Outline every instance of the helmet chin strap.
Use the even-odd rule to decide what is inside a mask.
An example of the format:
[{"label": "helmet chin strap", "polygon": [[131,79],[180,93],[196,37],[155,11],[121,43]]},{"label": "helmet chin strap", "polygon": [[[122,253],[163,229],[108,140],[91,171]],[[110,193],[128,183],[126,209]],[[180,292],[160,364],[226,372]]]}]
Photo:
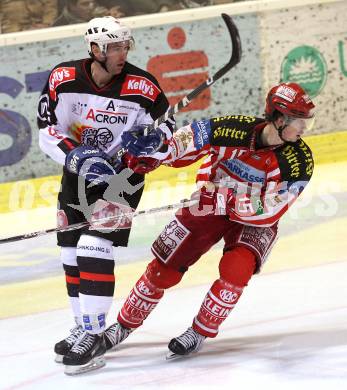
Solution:
[{"label": "helmet chin strap", "polygon": [[106,72],[109,73],[106,66],[107,58],[106,52],[107,50],[107,45],[105,44],[101,46],[99,44],[98,46],[104,58],[103,60],[98,60],[95,55],[92,55],[93,60],[94,60],[99,63]]},{"label": "helmet chin strap", "polygon": [[94,60],[100,64],[107,73],[109,73],[108,69],[107,71],[106,63],[107,59],[106,59],[103,61],[101,61],[97,59],[94,57]]},{"label": "helmet chin strap", "polygon": [[284,130],[284,129],[289,125],[285,124],[281,126],[276,126],[276,124],[274,121],[273,124],[275,128],[278,132],[278,134],[280,138],[283,142],[289,142],[283,138],[282,135],[282,134]]}]

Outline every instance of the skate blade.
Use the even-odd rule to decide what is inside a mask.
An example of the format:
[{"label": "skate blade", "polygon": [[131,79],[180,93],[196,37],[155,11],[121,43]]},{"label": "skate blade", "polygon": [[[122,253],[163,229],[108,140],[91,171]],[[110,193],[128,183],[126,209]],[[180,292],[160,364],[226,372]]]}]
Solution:
[{"label": "skate blade", "polygon": [[106,361],[104,356],[98,356],[100,357],[96,357],[93,359],[88,363],[84,365],[72,366],[74,365],[65,365],[65,369],[64,373],[67,375],[76,375],[88,372],[102,367],[106,365]]},{"label": "skate blade", "polygon": [[188,357],[190,355],[181,355],[174,353],[170,351],[166,356],[166,360],[176,360]]},{"label": "skate blade", "polygon": [[56,354],[55,358],[55,362],[58,363],[62,363],[64,355],[62,355]]}]

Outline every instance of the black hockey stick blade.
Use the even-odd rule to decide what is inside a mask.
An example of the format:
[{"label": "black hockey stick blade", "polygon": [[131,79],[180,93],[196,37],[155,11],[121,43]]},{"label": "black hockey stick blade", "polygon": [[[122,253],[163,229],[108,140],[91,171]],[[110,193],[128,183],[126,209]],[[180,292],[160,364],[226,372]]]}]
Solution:
[{"label": "black hockey stick blade", "polygon": [[[118,219],[126,217],[133,218],[142,215],[147,215],[170,210],[177,209],[183,207],[189,207],[194,205],[197,203],[195,200],[183,199],[179,202],[174,204],[162,206],[144,210],[136,211],[132,213],[124,214],[118,217],[111,216],[96,220],[93,221],[93,224],[102,224],[110,222],[117,222]],[[0,239],[0,245],[2,244],[20,241],[53,233],[64,232],[76,230],[91,226],[91,223],[87,221],[65,226],[64,227],[60,227],[48,229],[20,235]],[[117,226],[116,230],[117,229],[122,229],[122,226]]]},{"label": "black hockey stick blade", "polygon": [[[240,62],[242,54],[241,40],[238,29],[230,16],[224,13],[221,14],[221,15],[227,27],[230,37],[232,45],[231,56],[228,63],[218,70],[214,75],[210,77],[176,104],[168,109],[166,113],[161,116],[152,124],[147,127],[144,131],[145,135],[156,128],[170,117],[177,113],[190,104],[192,100],[196,98],[203,91],[208,88]],[[114,155],[110,151],[110,156],[119,159],[126,153],[126,149],[121,147]]]},{"label": "black hockey stick blade", "polygon": [[195,89],[192,91],[179,102],[174,106],[169,108],[167,112],[161,117],[156,120],[152,125],[148,126],[149,131],[156,128],[163,122],[173,115],[180,111],[185,107],[203,91],[213,85],[216,81],[222,77],[230,70],[240,62],[242,53],[241,42],[238,30],[231,17],[224,13],[221,15],[228,29],[228,30],[232,44],[232,49],[231,56],[229,62],[220,69],[212,76],[210,77]]}]

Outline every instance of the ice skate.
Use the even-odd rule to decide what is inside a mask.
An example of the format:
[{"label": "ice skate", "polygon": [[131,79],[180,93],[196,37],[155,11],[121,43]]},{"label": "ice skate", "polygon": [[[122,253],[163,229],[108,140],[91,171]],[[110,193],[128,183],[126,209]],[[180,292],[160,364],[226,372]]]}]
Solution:
[{"label": "ice skate", "polygon": [[68,353],[68,354],[63,357],[63,363],[65,366],[65,374],[70,375],[75,375],[93,370],[102,367],[106,364],[104,354],[107,351],[103,334],[99,335],[90,334],[85,332],[80,337]]},{"label": "ice skate", "polygon": [[110,350],[115,347],[119,344],[126,339],[133,330],[122,326],[121,324],[117,322],[112,325],[107,329],[106,330],[104,334],[106,347],[106,350]]},{"label": "ice skate", "polygon": [[192,353],[197,352],[201,349],[203,342],[206,338],[206,337],[196,332],[193,328],[189,327],[183,334],[171,340],[168,345],[170,352],[167,354],[166,359],[169,360],[188,355]]},{"label": "ice skate", "polygon": [[82,334],[83,333],[83,329],[81,325],[76,325],[75,327],[70,330],[70,335],[66,338],[55,344],[54,351],[56,355],[55,360],[55,362],[60,363],[62,363],[63,357],[70,351],[72,347],[78,339]]}]

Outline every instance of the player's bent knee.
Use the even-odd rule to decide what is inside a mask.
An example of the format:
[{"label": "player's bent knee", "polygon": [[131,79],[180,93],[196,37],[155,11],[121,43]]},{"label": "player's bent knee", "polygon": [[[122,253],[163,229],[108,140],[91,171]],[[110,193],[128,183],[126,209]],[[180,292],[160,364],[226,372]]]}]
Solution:
[{"label": "player's bent knee", "polygon": [[169,288],[179,283],[183,277],[183,273],[176,270],[162,263],[156,258],[150,262],[147,267],[146,271],[146,275],[149,281],[158,288],[165,289]]},{"label": "player's bent knee", "polygon": [[220,277],[224,280],[236,286],[242,287],[247,285],[248,282],[252,276],[256,268],[256,258],[252,251],[244,247],[239,246],[232,249],[224,253],[219,264],[219,269]]}]

